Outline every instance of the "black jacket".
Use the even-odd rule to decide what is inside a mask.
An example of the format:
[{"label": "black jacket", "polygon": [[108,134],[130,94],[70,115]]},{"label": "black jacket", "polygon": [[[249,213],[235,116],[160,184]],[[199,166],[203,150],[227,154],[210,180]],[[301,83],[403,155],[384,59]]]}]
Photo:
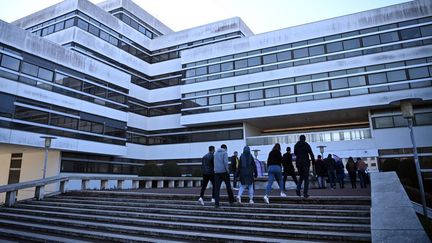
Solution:
[{"label": "black jacket", "polygon": [[317,159],[315,162],[315,166],[316,174],[321,177],[326,177],[327,175],[327,168],[325,162],[321,159]]},{"label": "black jacket", "polygon": [[202,173],[205,174],[213,174],[214,172],[214,155],[211,153],[207,153],[202,159],[202,167],[201,165]]},{"label": "black jacket", "polygon": [[231,173],[235,173],[237,169],[236,159],[236,157],[238,161],[239,159],[239,158],[233,155],[233,156],[230,157],[231,166],[230,164]]},{"label": "black jacket", "polygon": [[307,142],[303,141],[299,141],[295,144],[294,149],[294,153],[296,156],[296,164],[297,168],[302,167],[310,167],[311,158],[312,160],[314,159],[314,155],[310,146]]},{"label": "black jacket", "polygon": [[334,158],[327,158],[323,161],[325,161],[327,167],[327,171],[329,172],[334,171],[336,171],[336,162]]},{"label": "black jacket", "polygon": [[237,169],[237,173],[239,174],[239,179],[241,184],[244,185],[248,185],[253,184],[254,180],[254,177],[258,176],[257,175],[257,170],[254,158],[251,155],[249,147],[246,146],[242,155],[240,156],[239,165]]},{"label": "black jacket", "polygon": [[292,163],[292,154],[287,152],[287,153],[284,154],[282,158],[282,163],[284,170],[284,172],[291,173],[295,172],[294,171],[294,167]]},{"label": "black jacket", "polygon": [[274,165],[276,165],[281,166],[282,160],[282,156],[280,151],[276,150],[272,150],[269,154],[267,161],[267,166]]}]

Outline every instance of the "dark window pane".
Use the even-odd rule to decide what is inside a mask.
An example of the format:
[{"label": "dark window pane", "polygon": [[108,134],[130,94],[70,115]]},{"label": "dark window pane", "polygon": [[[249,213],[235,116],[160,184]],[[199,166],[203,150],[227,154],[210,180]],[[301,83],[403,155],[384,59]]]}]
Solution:
[{"label": "dark window pane", "polygon": [[234,94],[229,94],[225,95],[222,95],[222,103],[230,103],[234,102]]},{"label": "dark window pane", "polygon": [[261,61],[261,57],[251,57],[253,58],[249,58],[247,59],[248,65],[248,67],[261,65],[262,64]]},{"label": "dark window pane", "polygon": [[109,41],[109,34],[106,32],[102,30],[100,30],[100,32],[99,37],[104,40],[107,41]]},{"label": "dark window pane", "polygon": [[265,97],[267,98],[278,97],[279,95],[279,88],[269,88],[271,89],[266,89],[265,92]]},{"label": "dark window pane", "polygon": [[60,84],[73,89],[77,90],[81,90],[82,81],[57,73],[55,83]]},{"label": "dark window pane", "polygon": [[25,62],[23,62],[21,68],[22,73],[24,73],[32,76],[37,77],[38,71],[38,67],[35,65]]},{"label": "dark window pane", "polygon": [[348,81],[349,87],[353,87],[364,86],[366,85],[366,81],[364,76],[355,76],[357,77],[352,77],[348,78]]},{"label": "dark window pane", "polygon": [[264,98],[263,97],[263,91],[261,90],[256,90],[254,91],[250,91],[249,94],[251,100],[260,99]]},{"label": "dark window pane", "polygon": [[73,26],[74,24],[74,20],[76,19],[72,18],[65,21],[65,26],[64,27],[65,29]]},{"label": "dark window pane", "polygon": [[39,68],[38,75],[39,78],[49,81],[52,81],[53,77],[53,72],[49,70],[43,68]]},{"label": "dark window pane", "polygon": [[416,27],[414,28],[412,28],[401,30],[400,31],[401,36],[402,40],[413,39],[413,38],[417,38],[421,37],[420,28]]},{"label": "dark window pane", "polygon": [[220,65],[218,64],[214,64],[216,65],[211,65],[208,67],[209,73],[216,73],[220,72]]},{"label": "dark window pane", "polygon": [[295,90],[293,85],[288,86],[280,87],[280,95],[282,96],[293,95],[295,94]]},{"label": "dark window pane", "polygon": [[308,48],[301,48],[303,49],[294,50],[293,53],[295,59],[298,58],[307,57],[309,55]]},{"label": "dark window pane", "polygon": [[322,45],[317,45],[319,46],[309,47],[309,52],[310,56],[320,55],[325,53],[324,46]]},{"label": "dark window pane", "polygon": [[408,126],[407,120],[405,119],[401,116],[393,116],[394,126],[397,127],[403,127]]},{"label": "dark window pane", "polygon": [[347,78],[340,78],[342,79],[337,79],[331,80],[331,83],[332,89],[337,89],[346,88],[348,87],[348,83]]},{"label": "dark window pane", "polygon": [[386,83],[387,81],[387,79],[385,73],[379,73],[377,74],[372,74],[368,75],[369,84],[377,84]]},{"label": "dark window pane", "polygon": [[314,93],[315,92],[320,91],[325,91],[329,90],[329,85],[327,81],[322,81],[320,82],[315,82],[312,84],[313,88]]},{"label": "dark window pane", "polygon": [[420,27],[421,31],[421,35],[424,37],[427,36],[431,36],[432,34],[432,25],[430,25],[426,26]]},{"label": "dark window pane", "polygon": [[213,96],[209,97],[209,105],[214,105],[221,104],[221,96]]},{"label": "dark window pane", "polygon": [[408,69],[410,79],[416,79],[429,77],[428,67],[420,67],[418,68],[414,68]]},{"label": "dark window pane", "polygon": [[207,98],[197,98],[199,99],[195,99],[195,103],[199,106],[207,106]]},{"label": "dark window pane", "polygon": [[234,67],[233,62],[229,62],[225,63],[222,63],[221,66],[221,71],[228,71],[233,70]]},{"label": "dark window pane", "polygon": [[73,129],[77,129],[78,127],[78,119],[64,116],[52,113],[50,116],[50,125],[52,125],[66,128]]},{"label": "dark window pane", "polygon": [[54,31],[54,25],[52,25],[46,28],[47,30],[47,35],[53,33]]},{"label": "dark window pane", "polygon": [[421,113],[419,114],[415,114],[415,124],[418,125],[432,125],[432,113]]},{"label": "dark window pane", "polygon": [[399,40],[399,37],[397,32],[395,31],[396,32],[391,32],[380,34],[380,38],[382,43],[384,43],[395,42]]},{"label": "dark window pane", "polygon": [[296,85],[297,93],[299,94],[308,93],[312,92],[312,87],[311,83],[305,83],[307,84],[302,84]]},{"label": "dark window pane", "polygon": [[406,75],[405,70],[399,70],[395,71],[387,72],[387,79],[389,82],[393,82],[398,81],[405,80],[407,79]]},{"label": "dark window pane", "polygon": [[283,52],[277,53],[277,58],[279,62],[287,60],[291,60],[292,59],[291,55],[291,51],[285,51]]},{"label": "dark window pane", "polygon": [[237,69],[246,68],[247,66],[247,61],[248,60],[245,59],[241,60],[235,61],[235,69]]},{"label": "dark window pane", "polygon": [[373,35],[371,36],[364,37],[362,38],[363,46],[371,46],[380,44],[380,39],[378,35]]},{"label": "dark window pane", "polygon": [[1,62],[1,66],[3,67],[17,71],[19,70],[20,60],[16,58],[7,55],[3,55]]},{"label": "dark window pane", "polygon": [[86,31],[88,31],[89,24],[86,22],[80,19],[78,19],[77,26],[82,29]]},{"label": "dark window pane", "polygon": [[205,67],[202,67],[196,68],[196,76],[205,75],[207,74],[207,67],[203,66]]},{"label": "dark window pane", "polygon": [[360,48],[360,40],[358,39],[351,39],[353,40],[349,40],[343,41],[343,46],[345,50]]},{"label": "dark window pane", "polygon": [[60,22],[56,24],[55,27],[54,31],[56,32],[63,29],[64,27],[64,22]]},{"label": "dark window pane", "polygon": [[37,110],[27,108],[18,106],[16,106],[14,118],[17,119],[32,122],[44,124],[48,124],[49,113]]},{"label": "dark window pane", "polygon": [[380,128],[390,128],[394,126],[392,117],[377,117],[379,118],[374,118],[374,122],[375,128],[379,129]]},{"label": "dark window pane", "polygon": [[249,92],[243,92],[239,93],[236,93],[236,101],[245,101],[249,100]]},{"label": "dark window pane", "polygon": [[89,27],[89,32],[94,35],[97,36],[99,36],[99,28],[95,27],[97,26],[91,25]]},{"label": "dark window pane", "polygon": [[273,63],[277,62],[277,55],[275,54],[269,54],[271,55],[267,55],[263,56],[263,64],[266,64]]},{"label": "dark window pane", "polygon": [[332,43],[326,44],[326,48],[328,53],[340,51],[344,50],[343,49],[343,47],[342,42],[336,42]]}]

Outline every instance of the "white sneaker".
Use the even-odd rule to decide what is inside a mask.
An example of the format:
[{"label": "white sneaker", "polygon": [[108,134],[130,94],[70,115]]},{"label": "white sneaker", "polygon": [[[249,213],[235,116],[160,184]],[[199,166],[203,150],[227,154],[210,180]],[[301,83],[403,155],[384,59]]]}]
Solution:
[{"label": "white sneaker", "polygon": [[204,206],[204,202],[203,198],[200,197],[198,200],[199,203]]},{"label": "white sneaker", "polygon": [[267,204],[269,204],[269,199],[267,195],[265,195],[264,198],[264,202]]},{"label": "white sneaker", "polygon": [[249,204],[254,204],[254,202],[251,198],[249,201]]},{"label": "white sneaker", "polygon": [[281,192],[280,195],[282,197],[287,197],[287,195],[283,192]]},{"label": "white sneaker", "polygon": [[241,203],[241,197],[239,196],[237,196],[237,199],[238,203],[242,204]]},{"label": "white sneaker", "polygon": [[215,199],[213,197],[211,200],[211,203],[215,203]]}]

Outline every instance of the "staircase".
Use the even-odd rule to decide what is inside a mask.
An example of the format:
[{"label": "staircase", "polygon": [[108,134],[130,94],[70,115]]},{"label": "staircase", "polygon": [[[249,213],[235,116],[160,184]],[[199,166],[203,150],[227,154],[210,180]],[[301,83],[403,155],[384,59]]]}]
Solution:
[{"label": "staircase", "polygon": [[[359,242],[370,241],[370,197],[312,197],[305,199],[294,197],[271,197],[271,205],[264,204],[262,197],[256,197],[253,205],[235,203],[233,207],[228,206],[226,196],[222,196],[220,208],[216,209],[207,197],[205,206],[197,204],[197,195],[149,193],[117,191],[78,191],[47,198],[41,201],[33,200],[21,202],[10,208],[0,206],[0,241],[49,241],[64,242],[113,241],[129,242],[133,241],[156,242],[154,241],[173,242],[211,241],[280,242],[305,241]],[[247,203],[246,197],[242,199]]]}]

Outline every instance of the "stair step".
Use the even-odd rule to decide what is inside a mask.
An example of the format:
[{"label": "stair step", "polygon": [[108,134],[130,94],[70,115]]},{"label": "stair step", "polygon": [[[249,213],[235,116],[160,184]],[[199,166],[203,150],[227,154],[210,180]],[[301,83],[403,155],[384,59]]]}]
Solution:
[{"label": "stair step", "polygon": [[[166,222],[157,224],[152,220],[153,224],[149,224],[145,226],[133,226],[116,223],[115,224],[94,222],[80,220],[62,219],[38,216],[20,215],[9,213],[0,212],[1,218],[7,218],[28,222],[35,222],[47,225],[55,224],[55,225],[79,227],[84,229],[107,230],[121,234],[125,234],[155,236],[161,235],[178,238],[181,234],[182,239],[193,240],[211,240],[215,238],[209,234],[217,234],[217,239],[222,235],[240,235],[243,237],[255,238],[256,233],[262,236],[266,236],[270,237],[276,235],[283,238],[294,238],[320,240],[329,240],[370,241],[370,233],[341,232],[321,231],[313,230],[315,231],[300,230],[259,228],[255,227],[231,226],[208,225],[197,223],[186,223]],[[203,232],[213,232],[211,233],[201,233]]]},{"label": "stair step", "polygon": [[356,223],[360,222],[363,223],[370,222],[370,217],[337,216],[315,215],[288,214],[264,213],[256,213],[250,214],[250,212],[233,212],[231,207],[221,207],[218,209],[212,208],[212,211],[194,210],[184,210],[160,208],[144,208],[120,206],[98,205],[75,203],[58,202],[40,201],[30,201],[24,204],[20,204],[19,207],[27,205],[31,206],[36,205],[44,205],[50,207],[54,207],[61,206],[67,208],[75,208],[98,209],[120,211],[125,212],[154,213],[176,215],[189,215],[191,214],[203,216],[226,217],[248,218],[255,219],[271,219],[278,218],[281,220],[291,220],[294,218],[311,219],[315,221],[318,220],[330,220],[333,222],[349,222]]},{"label": "stair step", "polygon": [[[209,210],[210,208],[214,208],[214,206],[204,206],[195,204],[193,205],[164,204],[150,203],[122,202],[115,202],[95,200],[70,199],[56,198],[52,198],[44,201],[48,202],[59,202],[72,203],[100,205],[121,206],[129,207],[152,208],[164,208],[168,209],[189,210]],[[312,209],[290,208],[281,208],[261,207],[257,205],[253,207],[254,213],[269,213],[292,214],[319,215],[336,215],[343,216],[347,215],[354,216],[362,216],[366,217],[370,216],[370,211],[360,210],[346,210],[324,209]],[[236,202],[235,206],[230,208],[232,212],[250,212],[251,208],[249,207],[243,207],[243,204],[237,204]]]},{"label": "stair step", "polygon": [[365,224],[320,223],[283,221],[265,220],[236,219],[226,218],[222,219],[192,216],[184,216],[180,217],[169,215],[146,215],[138,217],[122,216],[114,216],[107,213],[102,215],[98,215],[87,213],[75,213],[59,212],[52,209],[48,210],[35,209],[5,208],[0,211],[19,214],[36,215],[56,218],[79,219],[84,219],[101,222],[119,223],[131,225],[144,225],[149,220],[156,221],[157,223],[164,222],[194,223],[220,225],[229,225],[248,226],[273,228],[296,229],[321,230],[357,232],[370,232],[370,226]]},{"label": "stair step", "polygon": [[[0,236],[2,236],[6,237],[10,239],[15,239],[19,240],[15,242],[19,242],[25,241],[48,242],[54,242],[75,243],[82,243],[91,242],[89,241],[84,241],[77,238],[71,238],[49,235],[48,234],[36,233],[30,232],[16,229],[12,229],[3,227],[0,227]],[[0,242],[4,243],[9,242],[13,242],[15,241],[0,240]]]}]

